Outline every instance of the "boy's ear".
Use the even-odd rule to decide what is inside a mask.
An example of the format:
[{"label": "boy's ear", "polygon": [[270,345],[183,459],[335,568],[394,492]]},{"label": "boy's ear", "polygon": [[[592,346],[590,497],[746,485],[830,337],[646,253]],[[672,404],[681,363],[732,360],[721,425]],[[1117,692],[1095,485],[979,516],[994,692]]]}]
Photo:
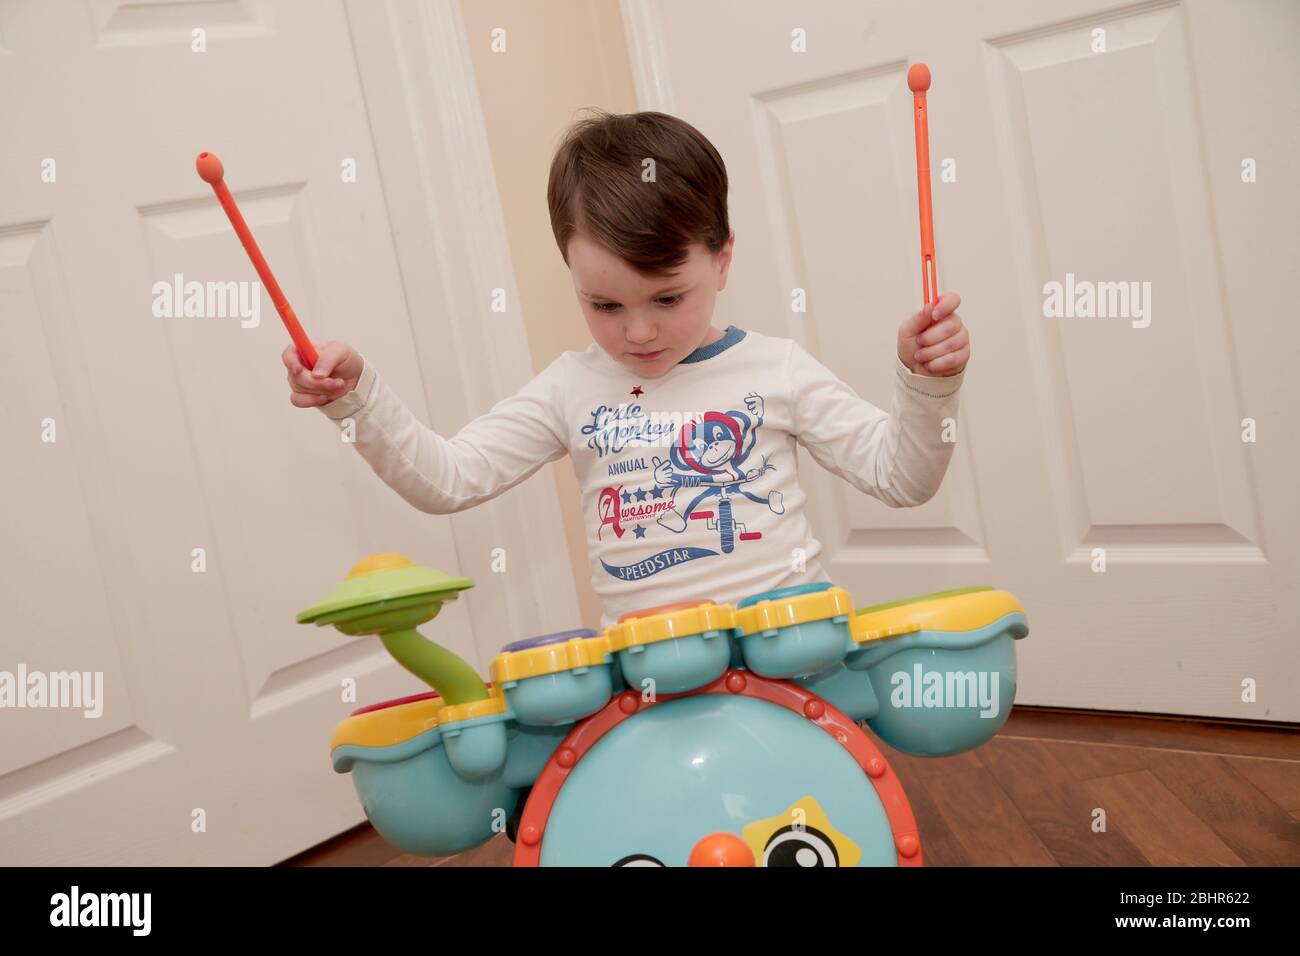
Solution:
[{"label": "boy's ear", "polygon": [[718,291],[723,291],[725,288],[736,237],[733,229],[724,246],[717,255],[716,260],[719,266]]}]

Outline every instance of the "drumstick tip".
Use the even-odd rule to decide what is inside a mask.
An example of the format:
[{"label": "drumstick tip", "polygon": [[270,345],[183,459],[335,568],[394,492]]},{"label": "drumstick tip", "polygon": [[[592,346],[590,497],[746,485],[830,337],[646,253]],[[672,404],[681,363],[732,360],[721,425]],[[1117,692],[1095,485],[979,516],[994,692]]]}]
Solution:
[{"label": "drumstick tip", "polygon": [[907,76],[907,82],[910,89],[914,92],[925,92],[931,86],[931,74],[929,69],[924,63],[917,63],[910,67]]},{"label": "drumstick tip", "polygon": [[206,151],[199,153],[196,162],[196,168],[199,175],[204,181],[210,184],[214,184],[221,181],[224,175],[224,168],[218,157],[213,153]]}]

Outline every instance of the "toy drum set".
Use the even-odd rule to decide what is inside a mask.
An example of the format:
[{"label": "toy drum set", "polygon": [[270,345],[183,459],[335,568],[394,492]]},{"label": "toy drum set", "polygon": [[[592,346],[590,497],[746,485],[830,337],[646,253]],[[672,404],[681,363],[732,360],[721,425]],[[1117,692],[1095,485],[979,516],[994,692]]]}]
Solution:
[{"label": "toy drum set", "polygon": [[828,583],[805,584],[749,596],[734,605],[697,601],[633,611],[602,632],[586,629],[539,636],[507,644],[490,664],[491,682],[483,682],[467,663],[414,630],[473,582],[415,566],[399,555],[380,554],[361,561],[323,601],[298,615],[299,622],[333,626],[350,635],[377,634],[399,663],[433,687],[433,692],[362,708],[337,726],[330,748],[334,770],[351,775],[367,816],[385,839],[409,853],[444,856],[478,845],[515,823],[515,865],[759,865],[820,866],[921,865],[920,837],[902,786],[862,723],[891,746],[910,754],[941,756],[979,747],[1003,725],[1015,697],[1015,641],[1029,633],[1023,607],[1007,592],[979,586],[854,610],[849,592]]}]

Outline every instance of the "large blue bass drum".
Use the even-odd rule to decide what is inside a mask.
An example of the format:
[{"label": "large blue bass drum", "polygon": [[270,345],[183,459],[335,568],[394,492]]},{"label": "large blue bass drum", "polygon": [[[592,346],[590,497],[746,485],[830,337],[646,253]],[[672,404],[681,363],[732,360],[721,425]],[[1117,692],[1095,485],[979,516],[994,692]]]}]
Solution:
[{"label": "large blue bass drum", "polygon": [[719,832],[739,834],[758,866],[874,866],[921,865],[921,852],[915,822],[899,781],[869,737],[850,719],[806,690],[732,669],[714,683],[696,691],[653,703],[629,688],[563,740],[539,777],[518,828],[516,866],[685,866],[703,840]]}]

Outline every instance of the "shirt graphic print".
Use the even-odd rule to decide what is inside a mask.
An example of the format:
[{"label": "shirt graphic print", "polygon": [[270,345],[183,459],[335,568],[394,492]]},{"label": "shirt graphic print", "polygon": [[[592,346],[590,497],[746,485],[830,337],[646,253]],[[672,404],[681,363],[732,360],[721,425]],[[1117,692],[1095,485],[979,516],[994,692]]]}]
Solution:
[{"label": "shirt graphic print", "polygon": [[[661,427],[636,404],[612,411],[603,405],[590,412],[591,421],[581,430],[600,458],[616,447],[625,454],[607,466],[610,477],[636,473],[640,478],[634,483],[623,482],[602,487],[596,498],[596,538],[602,541],[606,532],[619,539],[631,533],[636,541],[645,541],[644,555],[628,564],[612,564],[603,558],[599,562],[604,571],[620,581],[638,580],[690,561],[732,554],[746,542],[762,540],[761,531],[746,530],[745,509],[759,506],[775,515],[784,515],[783,495],[776,486],[779,476],[768,476],[778,468],[758,450],[764,418],[764,401],[757,391],[749,391],[740,403],[744,409],[711,410],[682,423]],[[716,535],[716,547],[685,546],[680,539],[692,523]],[[666,441],[667,451],[662,455],[647,451],[646,444],[659,451]]]}]

